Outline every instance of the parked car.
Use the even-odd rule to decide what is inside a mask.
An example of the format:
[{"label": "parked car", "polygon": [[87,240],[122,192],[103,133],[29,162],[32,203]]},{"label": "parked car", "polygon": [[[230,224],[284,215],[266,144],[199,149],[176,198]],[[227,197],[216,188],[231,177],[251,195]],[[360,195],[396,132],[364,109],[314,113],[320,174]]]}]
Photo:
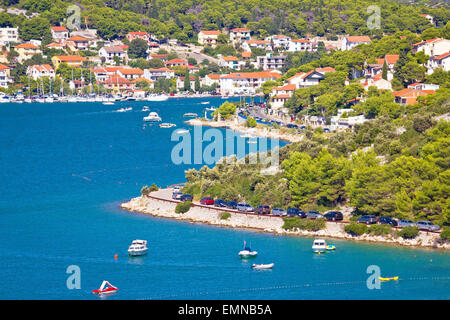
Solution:
[{"label": "parked car", "polygon": [[306,218],[306,213],[302,211],[298,208],[293,208],[291,207],[287,209],[287,216],[292,217],[298,216],[298,217],[302,218]]},{"label": "parked car", "polygon": [[205,197],[200,200],[200,204],[207,205],[213,205],[214,203],[214,199],[211,197]]},{"label": "parked car", "polygon": [[287,214],[286,210],[285,210],[281,208],[273,208],[272,210],[272,214],[278,216],[286,216]]},{"label": "parked car", "polygon": [[358,223],[370,224],[374,224],[377,223],[377,218],[375,216],[371,215],[366,215],[364,216],[363,216],[358,219],[357,220]]},{"label": "parked car", "polygon": [[220,199],[216,199],[215,201],[214,199],[214,206],[217,207],[226,207],[227,205],[227,204],[224,200]]},{"label": "parked car", "polygon": [[180,200],[180,199],[183,194],[180,192],[174,192],[172,196],[172,199],[179,200]]},{"label": "parked car", "polygon": [[416,223],[417,227],[421,230],[432,231],[438,231],[440,230],[440,226],[436,225],[429,221],[419,221]]},{"label": "parked car", "polygon": [[243,212],[253,212],[254,210],[254,208],[249,204],[245,203],[241,203],[237,205],[237,210]]},{"label": "parked car", "polygon": [[237,209],[237,207],[238,203],[234,201],[228,201],[226,207],[227,205],[227,208],[233,209]]},{"label": "parked car", "polygon": [[178,185],[174,186],[173,189],[174,191],[172,192],[181,191],[182,186]]},{"label": "parked car", "polygon": [[299,128],[298,125],[294,124],[287,124],[286,127],[289,128],[297,128],[295,129]]},{"label": "parked car", "polygon": [[323,218],[323,216],[320,212],[316,211],[308,211],[306,215],[308,219],[314,219]]},{"label": "parked car", "polygon": [[388,224],[392,226],[397,226],[398,224],[396,220],[390,217],[382,217],[379,219],[379,223],[382,224]]},{"label": "parked car", "polygon": [[193,199],[193,197],[191,195],[187,194],[182,194],[180,198],[180,201],[192,201]]},{"label": "parked car", "polygon": [[416,226],[416,222],[415,224],[413,221],[405,219],[401,219],[398,221],[398,225],[399,227]]},{"label": "parked car", "polygon": [[343,214],[341,212],[337,211],[331,211],[325,214],[324,213],[324,218],[325,218],[329,221],[339,221],[343,220]]},{"label": "parked car", "polygon": [[262,214],[270,214],[271,212],[270,206],[265,205],[261,205],[257,207],[256,207],[254,211],[255,213]]},{"label": "parked car", "polygon": [[326,133],[330,133],[330,129],[328,128],[323,128],[323,132]]}]

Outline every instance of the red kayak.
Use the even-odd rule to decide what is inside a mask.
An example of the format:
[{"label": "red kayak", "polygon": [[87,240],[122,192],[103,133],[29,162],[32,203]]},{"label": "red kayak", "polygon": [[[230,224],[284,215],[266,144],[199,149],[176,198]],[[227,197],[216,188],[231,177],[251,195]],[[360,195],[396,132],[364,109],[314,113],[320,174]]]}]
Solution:
[{"label": "red kayak", "polygon": [[104,280],[102,283],[102,284],[99,289],[93,290],[93,294],[108,294],[117,292],[119,289],[116,287],[110,284],[108,281]]}]

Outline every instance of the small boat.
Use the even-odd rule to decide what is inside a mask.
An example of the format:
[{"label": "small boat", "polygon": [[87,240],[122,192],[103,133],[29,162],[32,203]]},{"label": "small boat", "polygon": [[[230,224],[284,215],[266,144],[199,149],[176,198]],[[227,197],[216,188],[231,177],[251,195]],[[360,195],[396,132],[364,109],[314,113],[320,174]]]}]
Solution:
[{"label": "small boat", "polygon": [[259,269],[257,270],[266,269],[272,269],[274,267],[274,263],[269,263],[271,264],[254,264],[250,267],[253,269]]},{"label": "small boat", "polygon": [[206,102],[201,102],[201,104],[206,105],[211,103],[208,101],[204,101]]},{"label": "small boat", "polygon": [[92,291],[94,295],[95,294],[102,295],[114,293],[118,291],[119,289],[108,282],[109,281],[104,280],[101,285],[100,288]]},{"label": "small boat", "polygon": [[326,250],[335,250],[336,249],[335,245],[331,244],[330,244],[326,246]]},{"label": "small boat", "polygon": [[182,116],[185,117],[197,117],[198,116],[197,113],[186,113]]},{"label": "small boat", "polygon": [[114,102],[104,102],[101,104],[106,105],[114,105]]},{"label": "small boat", "polygon": [[184,134],[189,133],[189,130],[185,129],[180,129],[176,131],[174,131],[178,134]]},{"label": "small boat", "polygon": [[379,280],[382,281],[390,281],[394,280],[397,281],[399,277],[397,276],[395,277],[389,277],[385,278],[383,277],[379,277]]},{"label": "small boat", "polygon": [[144,106],[142,109],[142,111],[145,111],[143,112],[148,111],[149,111],[149,107],[148,106]]},{"label": "small boat", "polygon": [[162,121],[161,117],[155,112],[150,112],[149,115],[143,118],[144,121],[157,122],[158,122]]},{"label": "small boat", "polygon": [[162,128],[170,128],[176,126],[176,124],[170,123],[161,123],[159,126]]},{"label": "small boat", "polygon": [[258,253],[257,251],[251,251],[253,250],[249,247],[251,246],[246,246],[246,241],[244,241],[244,246],[243,250],[241,250],[238,254],[240,258],[249,258],[256,257]]},{"label": "small boat", "polygon": [[207,108],[204,110],[209,111],[216,111],[216,108],[214,107],[209,107],[211,108]]},{"label": "small boat", "polygon": [[128,249],[128,252],[130,256],[138,256],[145,255],[148,251],[147,245],[147,241],[145,240],[134,240]]},{"label": "small boat", "polygon": [[168,100],[169,97],[167,95],[161,94],[163,95],[152,95],[148,96],[147,101],[164,101]]},{"label": "small boat", "polygon": [[315,239],[312,246],[312,249],[314,253],[319,253],[325,252],[327,245],[326,241],[323,239]]},{"label": "small boat", "polygon": [[121,108],[117,110],[115,111],[117,112],[126,112],[126,109],[125,108]]}]

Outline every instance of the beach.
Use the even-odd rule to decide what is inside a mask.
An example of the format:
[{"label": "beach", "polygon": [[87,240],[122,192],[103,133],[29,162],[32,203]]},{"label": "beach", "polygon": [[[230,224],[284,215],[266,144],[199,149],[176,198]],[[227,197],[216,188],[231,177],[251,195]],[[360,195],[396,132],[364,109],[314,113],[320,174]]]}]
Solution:
[{"label": "beach", "polygon": [[[166,188],[153,192],[146,196],[137,197],[121,204],[121,208],[132,212],[136,212],[153,215],[153,216],[206,224],[230,228],[242,228],[258,230],[258,231],[280,235],[287,235],[307,237],[318,237],[331,238],[355,241],[362,241],[404,246],[443,249],[448,250],[450,247],[450,243],[438,243],[439,233],[435,233],[420,231],[418,236],[413,239],[404,239],[400,237],[388,236],[377,236],[366,234],[359,236],[352,236],[344,231],[345,222],[326,222],[326,228],[318,231],[308,231],[302,230],[288,231],[283,228],[284,221],[282,217],[245,213],[241,213],[234,210],[216,208],[212,206],[200,205],[196,202],[187,213],[181,214],[175,213],[175,208],[179,201],[171,200],[172,189]],[[220,213],[225,211],[231,214],[228,219],[221,219]]]}]

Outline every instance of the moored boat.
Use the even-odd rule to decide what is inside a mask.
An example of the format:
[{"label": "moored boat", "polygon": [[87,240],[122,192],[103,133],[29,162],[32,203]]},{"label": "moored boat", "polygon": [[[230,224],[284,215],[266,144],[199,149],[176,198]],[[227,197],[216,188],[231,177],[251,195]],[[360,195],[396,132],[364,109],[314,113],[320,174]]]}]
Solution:
[{"label": "moored boat", "polygon": [[114,286],[110,283],[108,281],[104,280],[101,285],[100,288],[92,291],[94,295],[95,294],[102,295],[115,293],[116,292],[119,290],[118,288]]},{"label": "moored boat", "polygon": [[254,264],[250,267],[253,269],[272,269],[274,267],[274,263],[269,263],[271,264]]},{"label": "moored boat", "polygon": [[170,128],[176,126],[176,124],[170,123],[161,123],[159,126],[163,128]]},{"label": "moored boat", "polygon": [[147,241],[145,240],[134,240],[128,249],[128,252],[130,256],[139,256],[147,254],[148,250],[147,245]]},{"label": "moored boat", "polygon": [[315,239],[312,246],[312,249],[314,253],[319,253],[325,252],[327,245],[325,240],[323,239]]},{"label": "moored boat", "polygon": [[395,280],[394,281],[398,280],[399,277],[397,276],[393,277],[379,277],[379,280],[382,281],[391,281]]},{"label": "moored boat", "polygon": [[169,97],[167,95],[161,94],[159,95],[150,95],[147,97],[147,101],[164,101],[168,100]]},{"label": "moored boat", "polygon": [[240,258],[252,258],[257,256],[258,252],[251,249],[251,247],[246,245],[246,241],[244,241],[244,246],[243,250],[241,250],[238,254]]},{"label": "moored boat", "polygon": [[183,114],[183,117],[197,117],[198,116],[197,113],[187,113]]},{"label": "moored boat", "polygon": [[161,117],[155,112],[150,112],[149,115],[143,118],[144,121],[153,122],[158,122],[162,121]]}]

